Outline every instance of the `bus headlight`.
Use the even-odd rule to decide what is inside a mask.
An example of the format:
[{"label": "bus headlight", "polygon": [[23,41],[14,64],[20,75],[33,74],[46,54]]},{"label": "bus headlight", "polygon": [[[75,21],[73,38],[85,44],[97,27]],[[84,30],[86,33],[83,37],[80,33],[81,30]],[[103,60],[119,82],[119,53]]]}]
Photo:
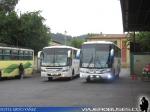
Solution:
[{"label": "bus headlight", "polygon": [[108,79],[112,79],[112,77],[111,73],[105,73],[105,74],[107,78]]},{"label": "bus headlight", "polygon": [[110,74],[108,74],[107,78],[110,79],[112,79],[112,75]]},{"label": "bus headlight", "polygon": [[97,75],[96,78],[100,78],[101,77]]}]

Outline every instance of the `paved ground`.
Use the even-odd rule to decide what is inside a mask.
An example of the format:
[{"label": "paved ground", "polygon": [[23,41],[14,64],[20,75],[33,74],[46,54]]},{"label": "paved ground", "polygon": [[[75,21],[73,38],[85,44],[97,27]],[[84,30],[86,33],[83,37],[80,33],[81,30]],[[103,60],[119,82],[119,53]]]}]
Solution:
[{"label": "paved ground", "polygon": [[112,83],[102,82],[98,82],[86,83],[81,80],[82,79],[76,78],[70,81],[63,81],[59,80],[53,81],[44,81],[40,76],[40,74],[36,74],[31,78],[26,78],[22,80],[13,79],[0,81],[0,105],[3,106],[91,106],[112,107],[135,107],[138,105],[138,101],[140,96],[146,96],[150,99],[150,81],[144,82],[140,80],[134,80],[133,82],[129,76],[129,72],[127,69],[123,69],[120,76],[120,79]]}]

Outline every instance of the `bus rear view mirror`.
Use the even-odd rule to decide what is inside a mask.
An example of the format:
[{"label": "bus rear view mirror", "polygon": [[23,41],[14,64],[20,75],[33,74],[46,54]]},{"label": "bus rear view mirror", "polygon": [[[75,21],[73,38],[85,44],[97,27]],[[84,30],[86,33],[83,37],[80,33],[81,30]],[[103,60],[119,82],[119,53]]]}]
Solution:
[{"label": "bus rear view mirror", "polygon": [[71,52],[72,51],[68,50],[68,58],[72,57],[71,56]]},{"label": "bus rear view mirror", "polygon": [[80,50],[78,50],[76,54],[76,58],[79,59],[80,57]]},{"label": "bus rear view mirror", "polygon": [[114,55],[114,49],[111,49],[110,54],[111,57],[115,56]]}]

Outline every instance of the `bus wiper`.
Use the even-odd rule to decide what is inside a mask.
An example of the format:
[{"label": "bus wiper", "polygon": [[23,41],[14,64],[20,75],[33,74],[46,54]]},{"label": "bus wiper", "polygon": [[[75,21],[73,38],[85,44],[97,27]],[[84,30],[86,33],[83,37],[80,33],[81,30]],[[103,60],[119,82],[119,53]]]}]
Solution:
[{"label": "bus wiper", "polygon": [[91,64],[93,59],[93,54],[92,56],[87,67],[88,69]]}]

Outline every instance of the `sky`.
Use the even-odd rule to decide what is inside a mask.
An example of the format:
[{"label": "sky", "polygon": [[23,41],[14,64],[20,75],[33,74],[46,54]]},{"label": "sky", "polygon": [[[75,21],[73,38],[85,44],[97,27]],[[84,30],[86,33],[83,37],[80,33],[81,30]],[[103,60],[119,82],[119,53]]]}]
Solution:
[{"label": "sky", "polygon": [[41,14],[45,19],[44,25],[45,23],[50,29],[52,33],[60,33],[73,36],[77,36],[89,33],[98,33],[98,34],[102,32],[104,34],[119,34],[123,33],[122,19],[120,3],[120,0],[20,0],[17,5],[15,10],[19,13],[19,12],[23,13],[28,12],[26,11],[31,12],[41,10]]}]

